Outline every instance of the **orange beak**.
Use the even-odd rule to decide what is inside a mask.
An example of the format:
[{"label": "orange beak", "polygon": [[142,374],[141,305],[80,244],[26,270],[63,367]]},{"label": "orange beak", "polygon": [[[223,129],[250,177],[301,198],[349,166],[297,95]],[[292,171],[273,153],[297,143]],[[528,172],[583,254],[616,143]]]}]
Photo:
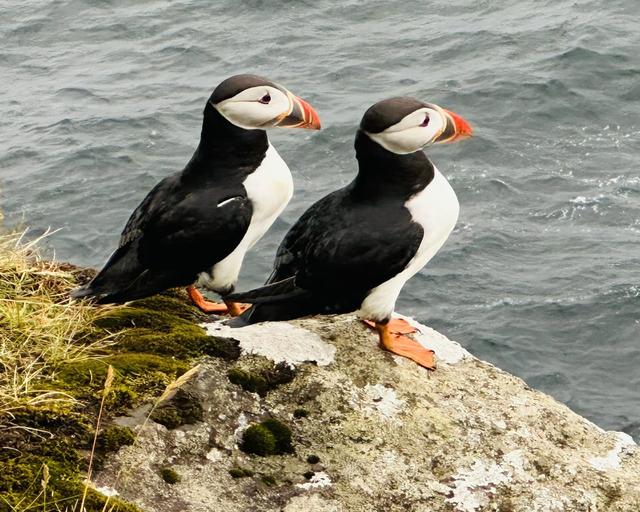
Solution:
[{"label": "orange beak", "polygon": [[318,114],[312,106],[304,100],[290,93],[289,93],[293,106],[291,112],[282,116],[281,118],[277,119],[275,125],[280,127],[293,128],[300,128],[316,130],[320,130],[321,126]]},{"label": "orange beak", "polygon": [[473,130],[468,122],[463,118],[454,112],[444,109],[442,109],[445,115],[447,122],[444,131],[433,141],[436,143],[451,143],[472,136]]}]

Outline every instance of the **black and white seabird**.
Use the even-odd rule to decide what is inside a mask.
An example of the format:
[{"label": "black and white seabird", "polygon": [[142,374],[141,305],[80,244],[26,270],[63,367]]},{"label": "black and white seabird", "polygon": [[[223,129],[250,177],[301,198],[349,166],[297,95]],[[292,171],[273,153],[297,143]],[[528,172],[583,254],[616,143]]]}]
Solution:
[{"label": "black and white seabird", "polygon": [[456,141],[471,135],[473,129],[461,117],[436,105],[405,97],[384,100],[369,108],[362,119],[355,141],[358,175],[349,185],[328,195],[310,207],[289,231],[278,250],[273,272],[265,286],[245,293],[231,294],[231,299],[255,304],[230,324],[237,326],[265,321],[286,320],[314,314],[335,314],[355,311],[378,331],[381,345],[384,349],[409,358],[426,368],[435,369],[434,354],[404,334],[416,332],[405,320],[391,319],[395,304],[403,285],[431,259],[445,242],[455,226],[460,211],[455,191],[422,150],[426,146]]},{"label": "black and white seabird", "polygon": [[104,267],[90,283],[72,292],[73,297],[96,297],[98,303],[120,303],[148,296],[172,287],[187,286],[193,302],[206,312],[240,314],[239,306],[229,301],[222,304],[208,302],[194,286],[196,282],[220,294],[223,298],[234,290],[245,254],[265,233],[288,203],[293,193],[293,183],[289,168],[268,140],[265,130],[271,127],[321,129],[318,115],[310,105],[281,86],[265,78],[253,75],[237,75],[225,80],[216,87],[205,106],[200,142],[191,159],[182,171],[160,181],[133,212],[122,233],[119,245]]}]

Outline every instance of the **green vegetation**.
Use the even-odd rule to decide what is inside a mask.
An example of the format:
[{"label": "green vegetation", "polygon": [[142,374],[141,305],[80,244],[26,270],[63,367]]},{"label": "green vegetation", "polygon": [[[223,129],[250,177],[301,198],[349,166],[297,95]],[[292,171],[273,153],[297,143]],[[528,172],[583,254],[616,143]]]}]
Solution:
[{"label": "green vegetation", "polygon": [[289,453],[293,453],[292,438],[291,429],[284,423],[276,419],[269,419],[257,424],[252,425],[244,432],[241,447],[241,449],[247,453],[264,456]]},{"label": "green vegetation", "polygon": [[170,400],[163,402],[160,406],[155,409],[151,415],[152,420],[163,425],[169,429],[172,429],[182,425],[195,423],[203,420],[203,410],[200,401],[190,393],[180,388],[178,388]]},{"label": "green vegetation", "polygon": [[277,482],[275,477],[271,475],[265,474],[266,475],[262,475],[260,479],[264,485],[268,486],[272,486],[276,485]]},{"label": "green vegetation", "polygon": [[254,357],[243,362],[243,367],[237,366],[230,369],[227,374],[230,381],[240,386],[247,391],[256,393],[262,397],[266,396],[269,391],[281,385],[292,381],[296,373],[294,369],[284,362],[276,364],[265,358],[259,357]]},{"label": "green vegetation", "polygon": [[165,482],[169,484],[173,484],[177,483],[181,481],[181,476],[174,470],[168,467],[165,467],[160,470],[160,476]]},{"label": "green vegetation", "polygon": [[310,464],[315,464],[319,463],[320,459],[317,455],[311,454],[313,455],[309,455],[306,460]]},{"label": "green vegetation", "polygon": [[229,470],[229,472],[230,476],[235,479],[249,477],[253,476],[254,472],[248,469],[239,467],[235,467]]},{"label": "green vegetation", "polygon": [[[192,366],[196,358],[207,355],[233,360],[239,357],[238,342],[207,336],[197,324],[204,316],[189,303],[184,291],[174,290],[124,306],[93,306],[89,302],[69,300],[69,291],[90,278],[93,272],[70,265],[42,260],[36,250],[37,241],[24,243],[18,234],[0,234],[0,468],[0,512],[21,512],[29,510],[73,512],[113,511],[136,512],[138,508],[112,497],[108,498],[86,485],[85,478],[102,465],[105,455],[135,442],[134,434],[128,429],[112,424],[110,419],[146,401],[156,401],[163,391]],[[155,410],[154,419],[170,427],[202,419],[202,409],[197,401],[179,389]],[[166,481],[175,477],[161,474]]]}]

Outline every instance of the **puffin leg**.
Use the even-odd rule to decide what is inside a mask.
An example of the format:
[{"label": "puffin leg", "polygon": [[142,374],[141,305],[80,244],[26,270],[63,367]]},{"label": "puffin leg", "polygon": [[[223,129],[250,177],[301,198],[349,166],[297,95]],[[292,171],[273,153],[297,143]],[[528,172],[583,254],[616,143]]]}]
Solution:
[{"label": "puffin leg", "polygon": [[220,315],[228,314],[233,317],[239,316],[241,314],[250,307],[250,304],[246,304],[227,301],[220,303],[213,302],[206,300],[202,294],[201,294],[194,285],[187,287],[188,294],[195,306],[205,313],[212,313]]},{"label": "puffin leg", "polygon": [[228,312],[232,317],[236,317],[240,315],[245,311],[251,307],[251,304],[247,304],[227,301],[224,302],[227,308]]},{"label": "puffin leg", "polygon": [[[394,332],[390,326],[392,321],[387,322],[375,322],[374,325],[379,335],[380,346],[384,349],[398,355],[411,359],[419,365],[434,371],[436,367],[434,353],[433,351],[425,348],[416,341],[406,336],[401,332]],[[407,330],[406,325],[402,324],[395,328]],[[369,326],[372,322],[366,322]],[[411,332],[417,332],[414,328]]]},{"label": "puffin leg", "polygon": [[[399,318],[392,318],[386,324],[390,333],[395,334],[409,334],[413,333],[418,332],[416,328],[411,325],[410,323],[403,319]],[[370,327],[376,329],[376,322],[368,320],[363,320],[364,323]]]},{"label": "puffin leg", "polygon": [[187,287],[187,292],[191,300],[195,306],[205,313],[214,313],[222,315],[229,313],[229,309],[226,303],[218,303],[207,301],[201,293],[197,290],[195,286],[192,285]]}]

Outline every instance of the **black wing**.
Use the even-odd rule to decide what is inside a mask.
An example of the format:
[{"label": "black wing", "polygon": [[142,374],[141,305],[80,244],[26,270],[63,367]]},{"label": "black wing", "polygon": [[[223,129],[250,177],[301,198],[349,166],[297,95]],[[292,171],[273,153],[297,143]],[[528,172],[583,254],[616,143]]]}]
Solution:
[{"label": "black wing", "polygon": [[[339,313],[357,309],[370,290],[390,279],[405,269],[416,253],[423,237],[423,228],[412,221],[410,213],[403,206],[393,202],[378,202],[356,201],[350,196],[348,187],[329,195],[313,205],[288,232],[277,253],[275,267],[266,287],[230,297],[234,300],[241,300],[259,303],[265,312],[268,302],[281,304],[266,317],[253,313],[252,321],[275,320],[316,313]],[[289,309],[282,303],[290,300]]]},{"label": "black wing", "polygon": [[181,175],[177,174],[161,181],[147,196],[132,214],[123,231],[118,248],[95,279],[84,288],[77,291],[74,296],[100,296],[100,302],[121,302],[153,294],[170,287],[192,284],[198,273],[206,270],[232,252],[242,239],[249,225],[253,209],[242,185],[233,189],[211,186],[190,187],[181,182]]},{"label": "black wing", "polygon": [[288,232],[277,253],[274,272],[269,280],[270,284],[296,275],[297,286],[312,290],[335,290],[346,288],[368,291],[404,270],[417,251],[423,236],[423,231],[420,225],[413,222],[410,213],[401,205],[355,201],[348,195],[348,189],[343,189],[327,196],[312,206]]}]

